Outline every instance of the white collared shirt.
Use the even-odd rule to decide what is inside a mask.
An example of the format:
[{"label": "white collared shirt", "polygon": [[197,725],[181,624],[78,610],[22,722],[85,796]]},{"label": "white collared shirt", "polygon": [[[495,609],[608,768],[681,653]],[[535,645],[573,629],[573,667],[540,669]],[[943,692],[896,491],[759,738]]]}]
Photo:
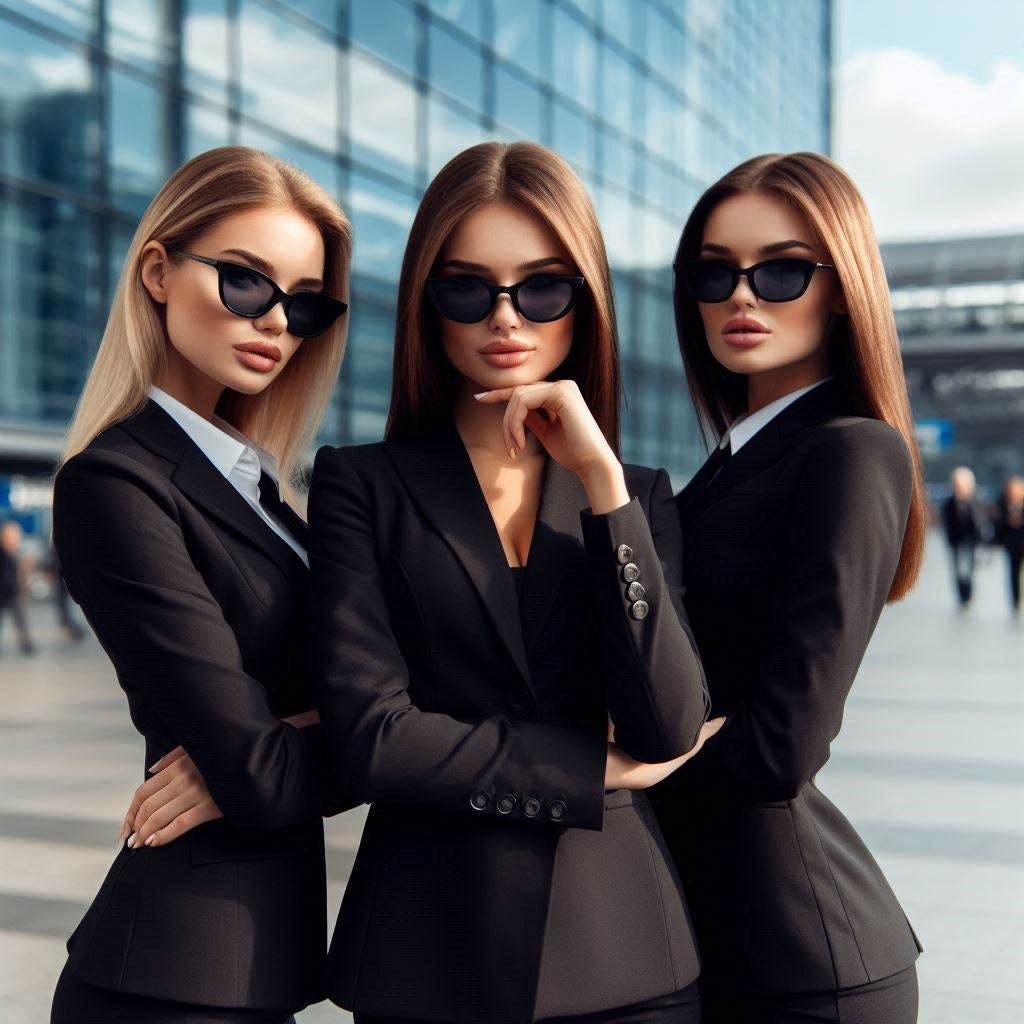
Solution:
[{"label": "white collared shirt", "polygon": [[182,427],[212,464],[242,496],[272,530],[294,550],[308,567],[308,557],[304,546],[260,503],[259,482],[262,470],[272,478],[275,488],[279,486],[277,458],[271,452],[256,444],[225,420],[215,414],[212,422],[153,384],[148,390],[149,397],[162,407]]},{"label": "white collared shirt", "polygon": [[832,374],[813,383],[779,398],[769,403],[752,414],[744,413],[737,416],[723,435],[718,447],[723,448],[730,444],[733,455],[763,427],[790,404],[825,381],[832,379]]}]

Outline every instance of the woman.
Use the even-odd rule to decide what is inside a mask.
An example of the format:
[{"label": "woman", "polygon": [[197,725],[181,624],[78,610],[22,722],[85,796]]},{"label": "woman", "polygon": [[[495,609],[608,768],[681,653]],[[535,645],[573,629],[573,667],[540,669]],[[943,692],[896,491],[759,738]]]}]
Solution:
[{"label": "woman", "polygon": [[342,359],[350,247],[349,223],[334,201],[301,171],[254,149],[227,147],[202,153],[175,172],[147,208],[130,247],[103,339],[78,407],[54,486],[54,539],[67,583],[113,663],[155,775],[141,787],[128,818],[136,831],[118,852],[98,894],[72,938],[53,1002],[52,1022],[282,1022],[296,1009],[323,998],[320,974],[327,942],[322,814],[352,805],[324,791],[324,749],[309,690],[307,647],[308,576],[305,523],[287,502],[295,458],[308,445],[328,401]]},{"label": "woman", "polygon": [[866,207],[853,183],[835,163],[814,153],[760,156],[735,168],[702,196],[684,229],[676,258],[675,306],[679,339],[693,401],[719,445],[677,500],[683,528],[687,607],[706,671],[714,713],[726,716],[725,725],[704,749],[651,796],[690,897],[703,965],[704,1021],[844,1021],[902,1024],[916,1019],[918,940],[874,859],[847,820],[814,784],[841,724],[844,703],[883,606],[906,595],[919,572],[927,521],[923,482],[884,272]]},{"label": "woman", "polygon": [[1024,561],[1024,477],[1014,475],[1007,479],[995,507],[993,518],[993,542],[1006,550],[1009,581],[1009,595],[1011,614],[1018,615],[1021,604],[1021,568]]},{"label": "woman", "polygon": [[[319,450],[309,498],[314,685],[334,767],[346,787],[371,807],[328,956],[328,996],[363,1024],[391,1021],[695,1021],[698,964],[682,893],[642,790],[682,763],[706,730],[703,677],[680,604],[678,528],[667,473],[618,463],[618,365],[609,271],[596,218],[581,183],[563,160],[537,145],[485,143],[457,155],[428,186],[412,228],[400,277],[392,397],[385,442]],[[617,743],[608,742],[609,711]]]}]

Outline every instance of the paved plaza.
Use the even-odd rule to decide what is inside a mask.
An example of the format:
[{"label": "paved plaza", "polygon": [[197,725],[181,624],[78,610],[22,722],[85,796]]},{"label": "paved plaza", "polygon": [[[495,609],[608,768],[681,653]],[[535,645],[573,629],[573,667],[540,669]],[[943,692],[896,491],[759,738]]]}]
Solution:
[{"label": "paved plaza", "polygon": [[[923,579],[910,599],[886,609],[847,706],[843,733],[819,782],[864,835],[887,874],[927,950],[918,962],[922,991],[920,1024],[1020,1024],[1024,1015],[1024,777],[1024,622],[1008,615],[1003,558],[995,551],[980,565],[975,606],[963,617],[953,610],[946,553],[933,535]],[[121,815],[138,780],[144,752],[108,662],[91,637],[76,648],[66,646],[48,606],[33,610],[39,656],[16,656],[9,623],[0,639],[0,736],[0,1019],[7,1024],[45,1024],[54,983],[65,958],[64,941],[75,927],[114,855],[114,842]],[[365,808],[327,821],[330,913],[333,923],[364,820]],[[325,1002],[298,1014],[299,1024],[350,1020],[348,1014]]]}]

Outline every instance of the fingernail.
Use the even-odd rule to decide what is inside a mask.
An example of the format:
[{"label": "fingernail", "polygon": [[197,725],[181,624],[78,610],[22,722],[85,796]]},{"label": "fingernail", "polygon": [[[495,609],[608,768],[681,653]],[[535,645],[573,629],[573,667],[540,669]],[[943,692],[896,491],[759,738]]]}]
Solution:
[{"label": "fingernail", "polygon": [[479,400],[490,393],[490,391],[485,391],[474,394],[474,398]]},{"label": "fingernail", "polygon": [[144,845],[149,846],[155,841],[156,832],[148,837],[145,841]]},{"label": "fingernail", "polygon": [[134,842],[136,837],[136,833],[134,831],[129,837],[127,841],[127,846],[130,848],[134,848]]},{"label": "fingernail", "polygon": [[510,458],[514,460],[516,457],[516,453],[514,449],[515,448],[509,448],[509,452]]}]

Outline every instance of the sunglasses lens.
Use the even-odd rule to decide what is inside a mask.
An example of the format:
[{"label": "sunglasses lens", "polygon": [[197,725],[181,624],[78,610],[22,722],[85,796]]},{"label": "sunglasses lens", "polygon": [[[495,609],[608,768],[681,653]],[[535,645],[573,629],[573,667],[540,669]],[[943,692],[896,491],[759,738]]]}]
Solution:
[{"label": "sunglasses lens", "polygon": [[529,279],[518,290],[518,301],[523,317],[534,322],[547,322],[555,320],[566,314],[573,300],[574,290],[573,283],[564,279],[539,275]]},{"label": "sunglasses lens", "polygon": [[802,260],[782,259],[767,263],[754,272],[754,284],[759,295],[766,301],[789,301],[799,296],[806,286],[814,265]]},{"label": "sunglasses lens", "polygon": [[440,313],[445,317],[454,321],[464,323],[477,323],[485,317],[493,305],[490,292],[481,280],[468,277],[451,277],[429,282],[430,293]]},{"label": "sunglasses lens", "polygon": [[734,278],[730,267],[717,261],[703,260],[686,263],[681,268],[684,282],[693,298],[700,302],[720,302],[728,298],[734,287]]},{"label": "sunglasses lens", "polygon": [[244,267],[222,265],[222,290],[224,301],[231,311],[244,316],[257,316],[265,311],[273,297],[273,289],[269,282]]},{"label": "sunglasses lens", "polygon": [[326,295],[312,292],[300,292],[293,295],[288,314],[288,330],[297,337],[313,337],[327,330],[345,310],[345,304]]}]

